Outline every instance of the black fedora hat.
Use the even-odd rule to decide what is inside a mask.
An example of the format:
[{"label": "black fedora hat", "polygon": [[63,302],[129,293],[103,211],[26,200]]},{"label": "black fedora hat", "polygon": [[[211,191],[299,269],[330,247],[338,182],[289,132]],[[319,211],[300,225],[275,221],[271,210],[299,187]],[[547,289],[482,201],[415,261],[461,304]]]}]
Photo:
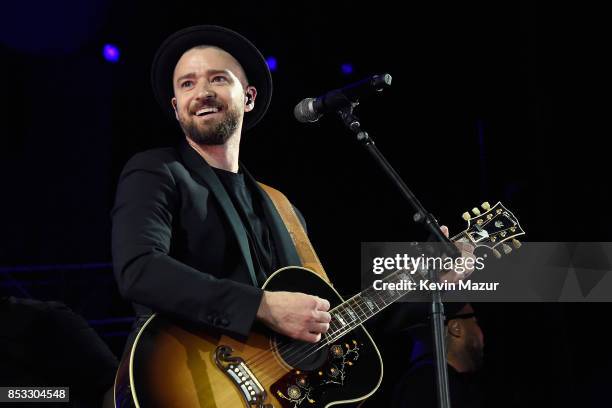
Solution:
[{"label": "black fedora hat", "polygon": [[245,130],[253,128],[265,114],[270,104],[272,93],[272,77],[265,58],[251,42],[239,33],[223,27],[210,25],[202,25],[185,28],[173,34],[165,40],[159,48],[154,58],[151,71],[151,80],[155,98],[164,110],[174,118],[174,112],[169,101],[174,95],[172,80],[175,66],[184,52],[198,45],[209,45],[219,47],[232,55],[242,66],[247,76],[249,83],[257,89],[257,99],[253,110],[245,114],[243,126]]}]

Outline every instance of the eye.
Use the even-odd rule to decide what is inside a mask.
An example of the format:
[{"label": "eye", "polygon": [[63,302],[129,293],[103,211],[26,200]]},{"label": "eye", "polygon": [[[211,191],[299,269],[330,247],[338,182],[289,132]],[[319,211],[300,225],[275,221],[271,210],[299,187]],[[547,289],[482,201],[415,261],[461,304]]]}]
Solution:
[{"label": "eye", "polygon": [[226,77],[221,75],[217,75],[212,78],[211,82],[227,82],[227,78]]},{"label": "eye", "polygon": [[190,87],[193,85],[193,81],[189,80],[185,80],[187,81],[182,82],[180,85],[181,88],[185,88]]}]

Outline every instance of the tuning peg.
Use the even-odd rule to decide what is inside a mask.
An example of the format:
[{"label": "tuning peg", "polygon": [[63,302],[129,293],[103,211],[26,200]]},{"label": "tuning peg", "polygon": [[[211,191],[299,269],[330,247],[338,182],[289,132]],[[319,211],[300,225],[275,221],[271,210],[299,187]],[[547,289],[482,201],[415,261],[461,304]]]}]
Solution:
[{"label": "tuning peg", "polygon": [[489,202],[483,202],[481,206],[482,209],[483,207],[483,210],[488,211],[490,209],[490,205]]},{"label": "tuning peg", "polygon": [[493,248],[492,251],[495,257],[498,258],[498,259],[502,257],[501,253],[497,250],[498,249]]},{"label": "tuning peg", "polygon": [[469,221],[471,218],[470,214],[468,213],[470,212],[464,212],[462,215],[462,217],[465,221]]},{"label": "tuning peg", "polygon": [[472,212],[475,214],[473,215],[479,216],[481,214],[480,210],[476,207],[475,206],[472,210]]},{"label": "tuning peg", "polygon": [[505,255],[509,254],[512,250],[512,247],[504,243],[503,245],[502,243],[502,249]]},{"label": "tuning peg", "polygon": [[522,245],[522,243],[516,239],[513,239],[512,241],[513,247],[517,249],[521,247]]}]

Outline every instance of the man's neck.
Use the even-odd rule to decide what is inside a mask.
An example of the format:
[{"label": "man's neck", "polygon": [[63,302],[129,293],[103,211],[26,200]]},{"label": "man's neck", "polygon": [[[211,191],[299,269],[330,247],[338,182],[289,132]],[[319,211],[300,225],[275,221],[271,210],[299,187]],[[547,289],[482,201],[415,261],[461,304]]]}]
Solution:
[{"label": "man's neck", "polygon": [[217,168],[232,172],[237,173],[239,169],[239,136],[232,136],[224,145],[209,145],[199,144],[187,137],[187,141],[192,148],[211,166]]}]

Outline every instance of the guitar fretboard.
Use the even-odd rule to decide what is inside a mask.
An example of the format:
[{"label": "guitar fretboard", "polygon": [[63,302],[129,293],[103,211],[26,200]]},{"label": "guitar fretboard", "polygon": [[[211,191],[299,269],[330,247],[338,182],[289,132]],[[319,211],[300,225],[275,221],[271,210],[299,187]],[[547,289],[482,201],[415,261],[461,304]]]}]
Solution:
[{"label": "guitar fretboard", "polygon": [[376,290],[371,286],[329,311],[332,317],[330,324],[330,328],[325,335],[326,341],[330,343],[336,340],[366,321],[405,295],[410,292],[407,282],[412,282],[416,285],[417,275],[412,275],[406,270],[398,270],[387,275],[385,278],[381,279],[383,283],[389,283],[398,284],[405,281],[405,289],[399,290]]}]

